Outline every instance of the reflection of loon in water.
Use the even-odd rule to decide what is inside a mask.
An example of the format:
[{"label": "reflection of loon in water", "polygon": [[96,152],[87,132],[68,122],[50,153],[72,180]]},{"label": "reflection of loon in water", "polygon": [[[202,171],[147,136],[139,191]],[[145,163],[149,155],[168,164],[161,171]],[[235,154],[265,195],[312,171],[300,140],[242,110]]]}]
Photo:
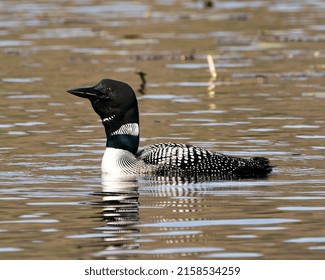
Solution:
[{"label": "reflection of loon in water", "polygon": [[[196,242],[197,238],[210,240],[212,232],[204,232],[199,226],[191,227],[198,224],[209,225],[211,216],[206,216],[207,211],[214,208],[215,200],[210,197],[227,195],[227,200],[219,199],[216,209],[227,211],[232,192],[237,193],[242,186],[250,185],[252,181],[248,182],[238,181],[200,183],[186,181],[182,183],[182,178],[172,178],[168,181],[165,177],[152,180],[135,178],[134,180],[122,181],[105,175],[102,179],[102,192],[97,194],[99,202],[95,204],[96,209],[100,208],[100,217],[102,226],[96,228],[96,232],[100,231],[101,242],[96,241],[96,251],[93,257],[104,259],[118,259],[153,258],[160,258],[173,254],[174,256],[187,257],[195,256],[200,253],[202,248],[198,247],[191,248],[191,243]],[[226,222],[232,225],[232,220],[221,219],[220,223]],[[221,250],[214,247],[202,249],[206,250]],[[139,213],[139,200],[140,196],[142,207]],[[220,213],[215,216],[220,218]],[[184,248],[184,243],[189,246]]]},{"label": "reflection of loon in water", "polygon": [[[102,208],[101,217],[105,224],[95,229],[101,230],[105,244],[105,248],[94,254],[97,257],[103,257],[111,259],[118,259],[125,258],[131,254],[140,254],[141,240],[144,236],[140,231],[144,227],[140,224],[139,207],[139,189],[144,196],[155,197],[161,197],[172,198],[189,196],[185,203],[181,208],[178,204],[178,211],[182,212],[187,211],[189,207],[191,212],[195,211],[194,207],[196,200],[191,200],[192,193],[203,189],[201,185],[196,186],[194,181],[183,178],[172,177],[168,178],[164,177],[154,177],[149,180],[136,178],[126,180],[122,180],[103,175],[102,180],[102,192],[96,193],[96,196],[100,197],[100,202],[95,203]],[[173,199],[164,199],[155,201],[150,207],[157,208],[165,208],[172,207],[175,202]],[[161,222],[158,216],[156,222]],[[173,237],[168,234],[170,240]]]},{"label": "reflection of loon in water", "polygon": [[136,181],[106,181],[103,178],[102,185],[102,192],[96,194],[102,197],[102,201],[98,204],[102,206],[102,217],[106,225],[101,229],[105,235],[104,239],[107,245],[104,251],[121,250],[128,250],[137,249],[140,245],[137,241],[139,230],[136,226],[139,224],[139,204],[138,200],[139,196],[138,189],[138,185]]}]

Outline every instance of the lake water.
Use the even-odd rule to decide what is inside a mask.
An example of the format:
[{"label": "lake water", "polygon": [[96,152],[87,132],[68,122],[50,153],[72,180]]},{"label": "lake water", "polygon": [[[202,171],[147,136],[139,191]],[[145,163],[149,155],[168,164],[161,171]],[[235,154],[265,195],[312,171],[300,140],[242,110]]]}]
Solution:
[{"label": "lake water", "polygon": [[[213,1],[213,7],[204,7],[204,1],[96,1],[92,0],[58,1],[8,1],[0,1],[0,154],[0,203],[1,207],[0,230],[0,259],[325,259],[325,117],[325,70],[324,1]],[[155,180],[113,181],[101,177],[100,164],[105,147],[104,129],[88,102],[66,93],[68,89],[96,84],[101,78],[111,78],[127,82],[137,91],[142,87],[138,71],[146,73],[145,95],[138,92],[141,123],[141,146],[165,141],[184,142],[231,155],[268,157],[277,166],[267,179],[259,180],[192,182],[159,178]],[[213,57],[218,76],[213,80],[208,68],[207,54]]]}]

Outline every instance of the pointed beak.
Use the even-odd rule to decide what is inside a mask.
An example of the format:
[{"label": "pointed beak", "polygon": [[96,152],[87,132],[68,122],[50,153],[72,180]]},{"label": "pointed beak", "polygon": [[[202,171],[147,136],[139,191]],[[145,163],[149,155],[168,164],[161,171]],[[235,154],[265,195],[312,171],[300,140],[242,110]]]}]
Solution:
[{"label": "pointed beak", "polygon": [[68,90],[67,92],[71,94],[75,95],[79,97],[91,99],[92,98],[101,98],[103,94],[99,91],[93,87],[89,87],[87,88],[81,88]]}]

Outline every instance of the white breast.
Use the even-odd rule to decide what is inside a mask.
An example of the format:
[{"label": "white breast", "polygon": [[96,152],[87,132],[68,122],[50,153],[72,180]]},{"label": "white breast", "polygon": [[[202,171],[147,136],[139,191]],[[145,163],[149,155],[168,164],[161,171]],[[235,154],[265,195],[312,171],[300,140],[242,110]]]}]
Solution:
[{"label": "white breast", "polygon": [[103,156],[101,168],[102,169],[102,173],[105,173],[109,175],[116,176],[135,174],[137,171],[137,160],[135,156],[131,153],[128,151],[122,149],[110,148],[108,146],[108,149],[107,147]]}]

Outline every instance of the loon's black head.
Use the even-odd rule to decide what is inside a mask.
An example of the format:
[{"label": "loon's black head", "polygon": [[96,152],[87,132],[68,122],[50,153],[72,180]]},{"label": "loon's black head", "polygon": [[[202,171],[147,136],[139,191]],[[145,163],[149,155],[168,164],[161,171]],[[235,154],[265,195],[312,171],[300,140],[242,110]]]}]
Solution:
[{"label": "loon's black head", "polygon": [[89,99],[95,111],[100,117],[105,126],[111,126],[112,128],[118,128],[124,124],[131,123],[139,123],[137,100],[134,92],[128,84],[122,82],[109,79],[103,79],[96,85],[92,87],[73,89],[67,91],[70,93],[80,97]]},{"label": "loon's black head", "polygon": [[[89,99],[95,112],[99,115],[105,128],[108,141],[113,139],[116,143],[116,138],[121,138],[120,135],[129,135],[137,138],[137,142],[140,134],[136,130],[135,125],[138,130],[139,120],[139,116],[136,96],[132,88],[127,84],[122,82],[109,79],[103,79],[96,85],[92,87],[72,89],[67,92],[80,97]],[[137,149],[138,143],[133,147],[132,152]],[[127,142],[124,136],[123,142]],[[107,146],[111,146],[113,144],[107,144]]]}]

